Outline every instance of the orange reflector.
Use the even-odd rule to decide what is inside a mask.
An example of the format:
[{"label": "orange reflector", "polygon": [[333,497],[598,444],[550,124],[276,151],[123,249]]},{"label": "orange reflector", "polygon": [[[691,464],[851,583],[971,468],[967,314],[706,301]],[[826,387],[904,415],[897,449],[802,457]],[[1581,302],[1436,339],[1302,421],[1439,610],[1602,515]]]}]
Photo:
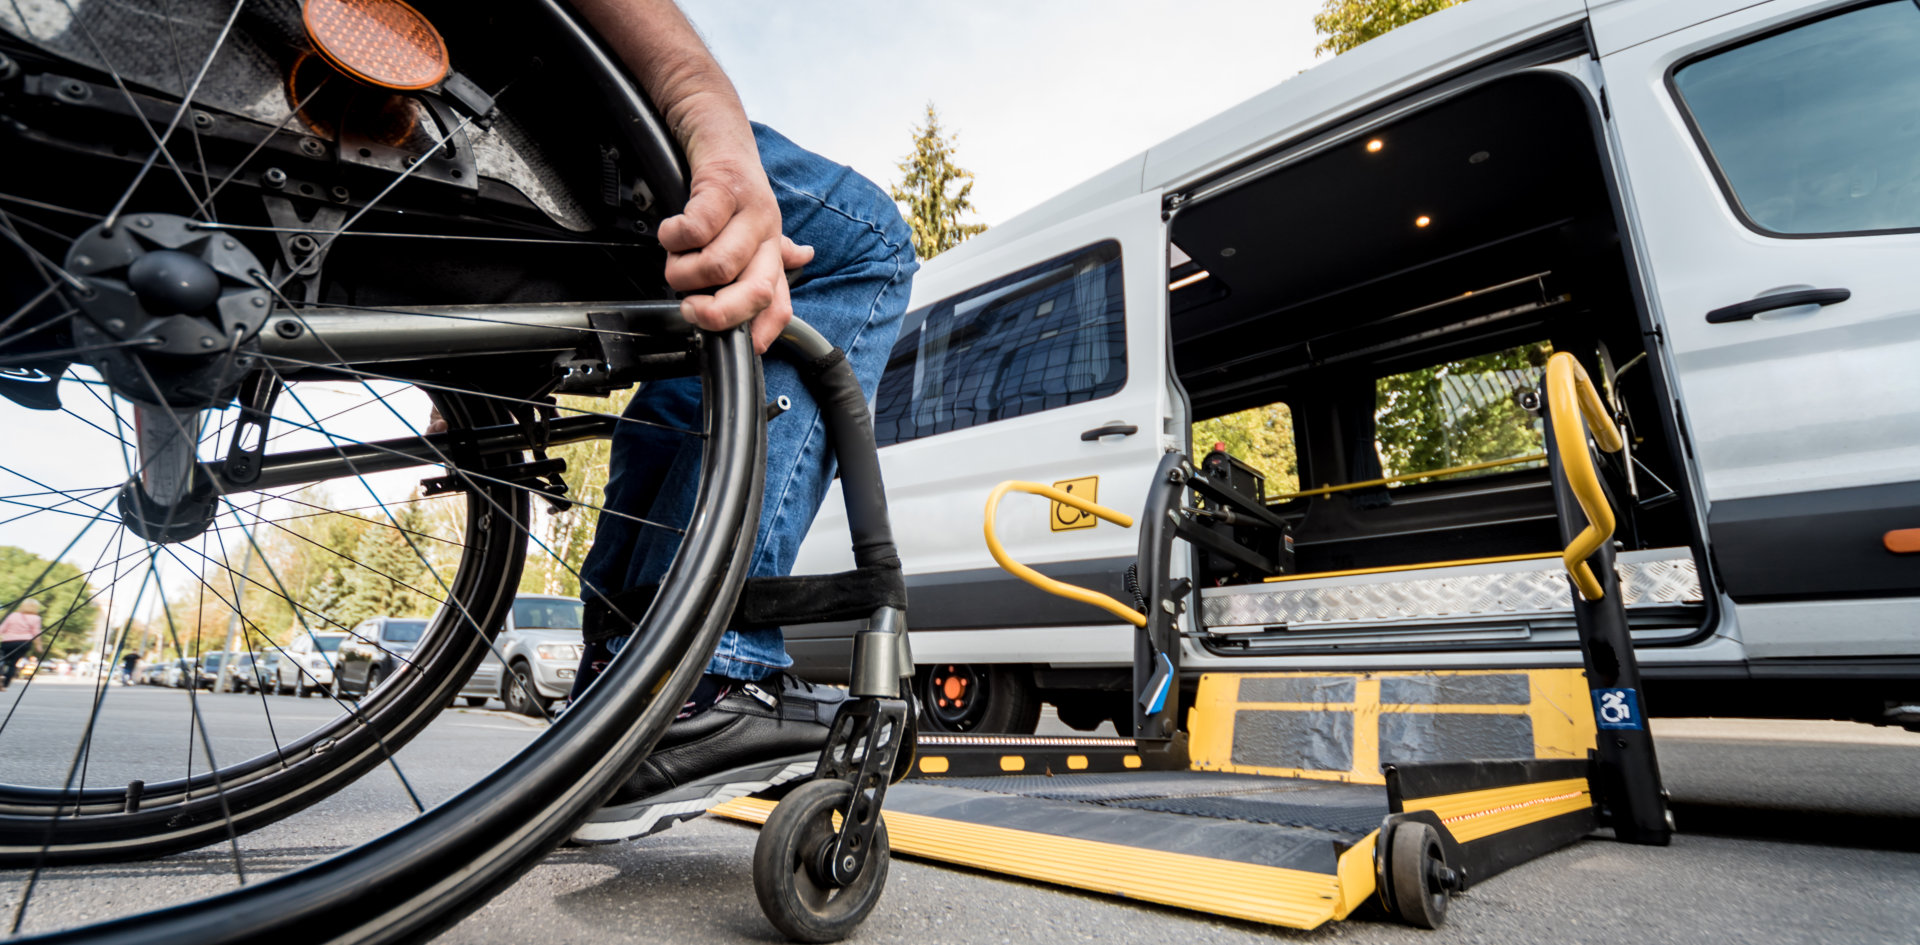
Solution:
[{"label": "orange reflector", "polygon": [[1898,554],[1920,553],[1920,528],[1910,528],[1889,531],[1884,535],[1883,540],[1885,547],[1891,552]]},{"label": "orange reflector", "polygon": [[417,90],[433,86],[444,78],[451,67],[445,40],[424,16],[402,0],[305,0],[302,19],[314,47],[328,62],[348,76],[371,85],[398,90]]}]

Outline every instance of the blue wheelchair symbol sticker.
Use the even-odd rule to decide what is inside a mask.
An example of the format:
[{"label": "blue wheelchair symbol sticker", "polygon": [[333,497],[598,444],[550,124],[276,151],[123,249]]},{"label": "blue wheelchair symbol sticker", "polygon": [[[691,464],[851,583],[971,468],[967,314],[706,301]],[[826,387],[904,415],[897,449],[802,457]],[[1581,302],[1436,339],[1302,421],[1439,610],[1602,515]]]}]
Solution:
[{"label": "blue wheelchair symbol sticker", "polygon": [[1644,728],[1636,691],[1630,688],[1605,688],[1592,690],[1596,725],[1601,730],[1639,730]]}]

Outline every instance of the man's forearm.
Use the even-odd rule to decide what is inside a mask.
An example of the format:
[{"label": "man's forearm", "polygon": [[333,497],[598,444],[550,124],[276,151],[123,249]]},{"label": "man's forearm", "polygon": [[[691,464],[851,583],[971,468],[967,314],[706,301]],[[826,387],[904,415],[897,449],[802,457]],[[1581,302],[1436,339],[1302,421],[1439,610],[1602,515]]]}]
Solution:
[{"label": "man's forearm", "polygon": [[731,163],[739,153],[757,154],[745,113],[735,89],[693,27],[671,0],[573,0],[574,4],[640,80],[695,168],[713,159]]}]

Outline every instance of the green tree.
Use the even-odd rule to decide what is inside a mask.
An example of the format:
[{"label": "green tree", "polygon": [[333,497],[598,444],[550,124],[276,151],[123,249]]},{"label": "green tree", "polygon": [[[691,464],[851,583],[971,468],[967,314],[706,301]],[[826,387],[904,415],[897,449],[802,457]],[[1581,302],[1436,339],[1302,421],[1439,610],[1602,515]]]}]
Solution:
[{"label": "green tree", "polygon": [[323,613],[348,628],[371,616],[425,616],[433,613],[444,593],[428,569],[424,545],[433,540],[424,533],[425,517],[415,500],[389,507],[392,519],[365,526],[350,555],[354,562],[346,572],[346,593],[332,611]]},{"label": "green tree", "polygon": [[1202,458],[1217,444],[1224,444],[1228,453],[1264,474],[1266,478],[1266,491],[1269,496],[1293,492],[1299,490],[1297,445],[1289,406],[1284,403],[1274,403],[1202,421],[1193,425],[1192,431],[1194,452]]},{"label": "green tree", "polygon": [[970,197],[975,175],[954,163],[956,133],[945,133],[940,123],[935,106],[929,101],[926,111],[926,124],[914,128],[913,151],[896,165],[904,175],[900,184],[890,187],[890,196],[903,206],[903,215],[911,227],[916,251],[920,258],[929,259],[986,230],[986,224],[961,222],[961,216],[974,212]]},{"label": "green tree", "polygon": [[1544,431],[1540,420],[1520,406],[1518,393],[1536,387],[1551,347],[1544,341],[1377,379],[1376,387],[1375,436],[1384,475],[1393,476],[1534,454],[1544,450]]},{"label": "green tree", "polygon": [[95,639],[94,631],[99,611],[95,601],[95,590],[79,568],[64,561],[52,563],[21,548],[0,545],[0,614],[12,613],[27,597],[39,601],[43,608],[41,615],[43,631],[34,652],[43,656],[63,657],[89,650]]},{"label": "green tree", "polygon": [[1466,0],[1324,0],[1322,8],[1312,19],[1315,30],[1324,39],[1316,48],[1316,55],[1331,53],[1337,55],[1427,15],[1457,4]]}]

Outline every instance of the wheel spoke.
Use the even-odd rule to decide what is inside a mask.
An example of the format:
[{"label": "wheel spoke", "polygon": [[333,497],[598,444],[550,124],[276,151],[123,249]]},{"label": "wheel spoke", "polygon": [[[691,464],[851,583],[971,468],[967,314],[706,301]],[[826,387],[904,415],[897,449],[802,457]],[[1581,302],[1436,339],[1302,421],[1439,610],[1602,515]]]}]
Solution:
[{"label": "wheel spoke", "polygon": [[67,11],[71,22],[79,28],[80,32],[126,101],[129,109],[155,146],[114,207],[104,218],[109,229],[127,200],[136,190],[157,159],[163,156],[191,200],[196,196],[185,174],[167,150],[165,136],[156,134],[137,98],[125,84],[124,78],[108,57],[85,20],[69,0],[59,0]]},{"label": "wheel spoke", "polygon": [[[410,548],[426,567],[427,572],[439,583],[448,600],[456,604],[465,620],[464,624],[471,629],[501,663],[503,667],[507,665],[507,660],[497,647],[493,640],[488,638],[480,621],[467,611],[465,604],[453,593],[444,580],[433,567],[430,560],[413,541],[411,537],[403,529],[402,536],[407,542]],[[355,476],[368,492],[380,509],[390,520],[395,528],[399,527],[398,520],[363,475],[356,472]],[[371,384],[361,383],[370,395],[381,401],[399,419],[412,430],[412,425],[372,389]],[[287,392],[294,401],[310,418],[314,416],[295,392],[289,386]],[[499,509],[500,513],[506,516],[509,521],[516,522],[515,526],[532,539],[531,531],[524,526],[517,524],[517,516],[507,515],[505,509]],[[353,464],[342,449],[339,453],[351,470]],[[551,721],[551,715],[542,707],[541,715]],[[448,460],[448,469],[457,469]],[[480,494],[478,490],[471,490],[470,495]],[[331,439],[333,435],[320,431]],[[535,705],[539,704],[537,698],[533,700]],[[492,498],[488,495],[488,501],[493,502]],[[413,430],[417,435],[417,430]]]},{"label": "wheel spoke", "polygon": [[[166,145],[183,117],[189,110],[200,85],[225,42],[247,0],[237,0],[189,87],[185,90],[180,104],[166,128],[156,141],[156,154],[165,155],[187,189],[190,199],[198,199],[185,177],[166,150]],[[106,230],[111,230],[126,204],[140,185],[154,161],[151,155],[101,224]],[[118,73],[106,59],[96,42],[94,49],[127,96],[138,114],[139,108]],[[70,12],[73,8],[68,0],[63,0]],[[87,30],[88,41],[92,44],[92,34]],[[85,23],[74,13],[75,21]]]}]

